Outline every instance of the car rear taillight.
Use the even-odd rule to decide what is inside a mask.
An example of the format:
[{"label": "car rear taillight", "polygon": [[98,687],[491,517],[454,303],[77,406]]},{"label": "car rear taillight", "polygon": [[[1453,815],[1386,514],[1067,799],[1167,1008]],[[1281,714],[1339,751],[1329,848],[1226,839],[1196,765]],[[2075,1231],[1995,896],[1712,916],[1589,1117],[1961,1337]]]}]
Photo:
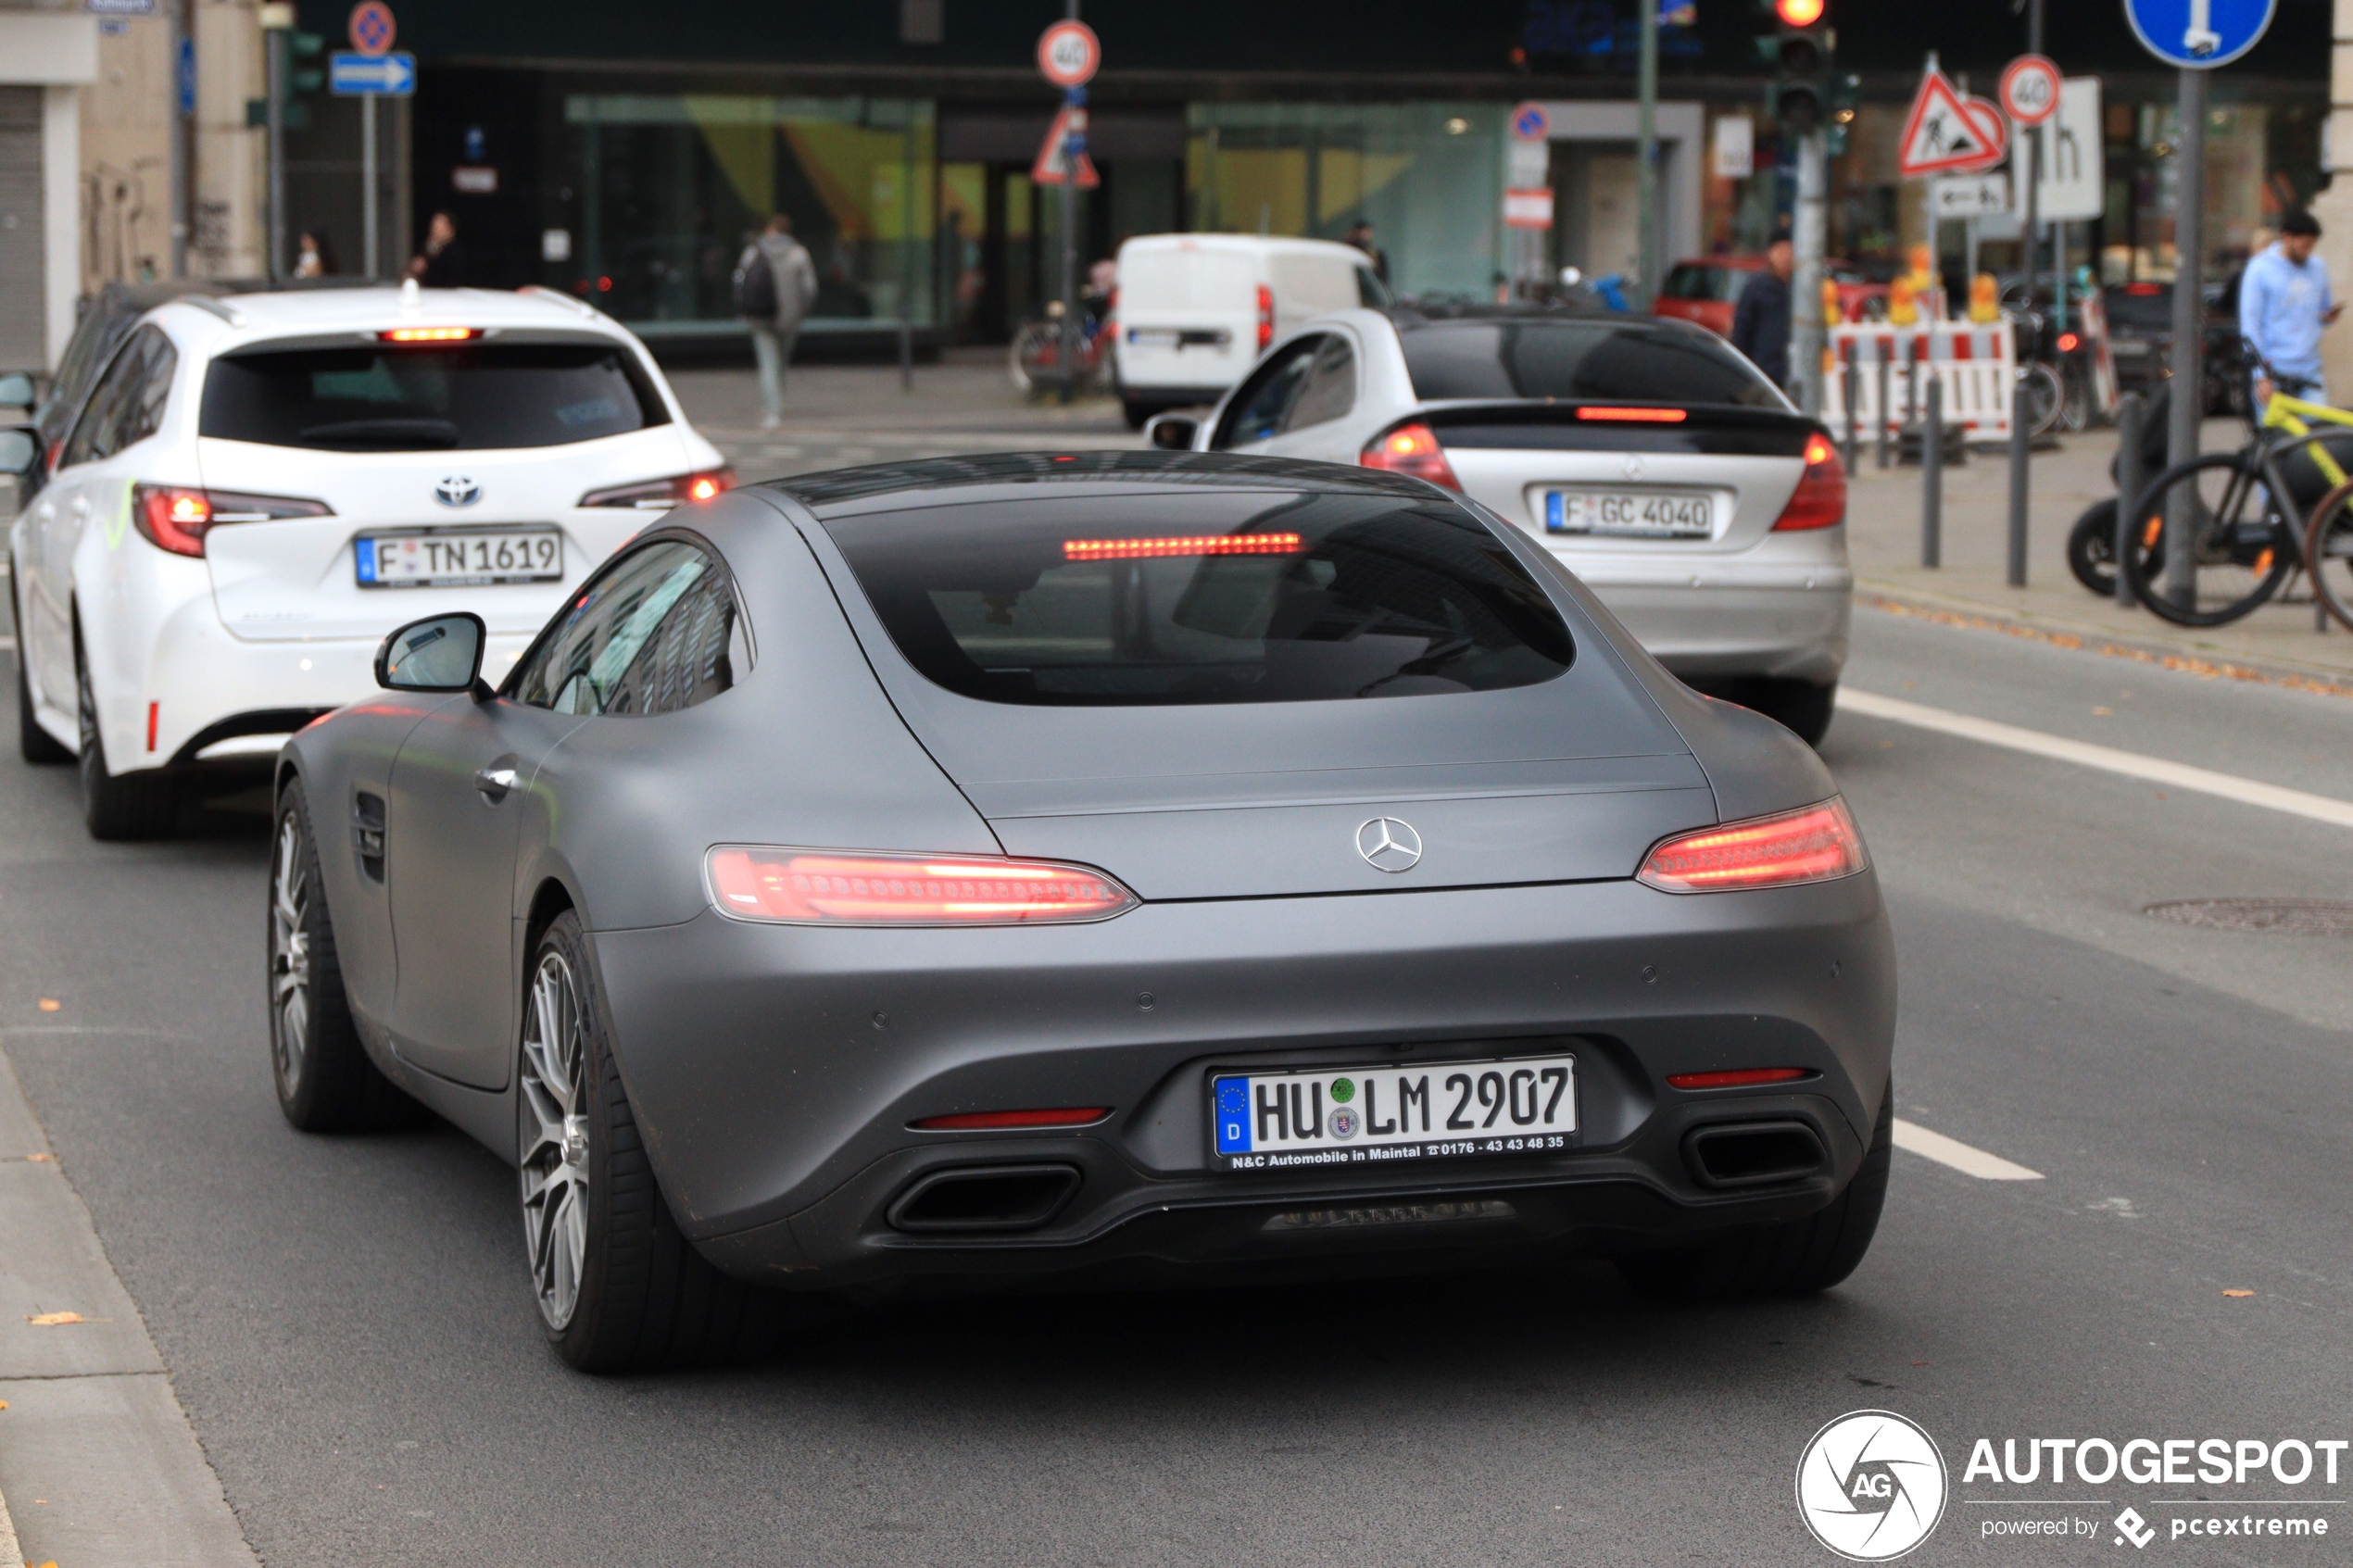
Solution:
[{"label": "car rear taillight", "polygon": [[2074,353],[2081,345],[2081,338],[2075,332],[2061,332],[2057,341],[2058,349],[2063,353]]},{"label": "car rear taillight", "polygon": [[711,902],[725,915],[740,920],[799,924],[889,926],[963,926],[1094,922],[1123,914],[1141,901],[1102,872],[1067,863],[984,857],[846,853],[746,847],[719,847],[709,851],[706,861]]},{"label": "car rear taillight", "polygon": [[219,525],[291,518],[330,516],[333,509],[321,502],[300,498],[211,491],[186,487],[140,484],[133,487],[132,510],[134,526],[149,542],[170,553],[197,558],[205,555],[205,535]]},{"label": "car rear taillight", "polygon": [[666,510],[678,505],[711,499],[735,485],[736,475],[731,468],[722,468],[585,493],[576,505],[585,508],[623,508]]},{"label": "car rear taillight", "polygon": [[1835,446],[1825,434],[1817,432],[1808,435],[1804,451],[1806,467],[1798,483],[1772,528],[1778,532],[1802,531],[1834,526],[1844,521],[1847,495],[1846,477]]},{"label": "car rear taillight", "polygon": [[1461,487],[1433,431],[1424,423],[1415,421],[1396,426],[1378,436],[1360,452],[1360,465],[1414,476],[1459,491]]},{"label": "car rear taillight", "polygon": [[1586,406],[1577,409],[1577,419],[1588,421],[1667,423],[1681,423],[1688,419],[1688,411],[1682,408],[1629,407],[1599,407]]},{"label": "car rear taillight", "polygon": [[1275,331],[1274,307],[1270,287],[1262,283],[1256,287],[1256,346],[1261,353],[1272,344]]},{"label": "car rear taillight", "polygon": [[1768,888],[1843,878],[1864,871],[1869,863],[1865,847],[1842,797],[1834,797],[1815,806],[1677,835],[1656,845],[1646,857],[1637,879],[1662,891],[1679,893]]},{"label": "car rear taillight", "polygon": [[380,342],[400,345],[434,345],[471,341],[484,336],[483,329],[462,327],[442,326],[438,327],[409,327],[380,331],[376,335]]},{"label": "car rear taillight", "polygon": [[1768,1068],[1692,1073],[1667,1075],[1666,1081],[1670,1087],[1687,1091],[1745,1086],[1798,1081],[1810,1075],[1806,1070],[1795,1068]]},{"label": "car rear taillight", "polygon": [[914,1129],[949,1131],[1047,1129],[1088,1125],[1103,1120],[1112,1112],[1108,1107],[1081,1107],[959,1113],[923,1118],[910,1123]]}]

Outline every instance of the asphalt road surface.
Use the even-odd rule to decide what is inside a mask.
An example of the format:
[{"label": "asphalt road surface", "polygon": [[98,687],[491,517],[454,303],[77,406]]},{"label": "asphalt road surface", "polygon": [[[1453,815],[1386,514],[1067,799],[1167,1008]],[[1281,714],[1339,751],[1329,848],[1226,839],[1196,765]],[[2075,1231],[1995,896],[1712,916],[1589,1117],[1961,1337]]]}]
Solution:
[{"label": "asphalt road surface", "polygon": [[[2129,1504],[2159,1531],[2147,1552],[2175,1562],[2344,1562],[2344,1543],[2171,1539],[2189,1499],[2352,1524],[2353,1462],[2336,1484],[2019,1485],[1962,1477],[1976,1438],[2349,1438],[2353,987],[2346,937],[2196,929],[2140,912],[2168,899],[2347,897],[2353,827],[1845,710],[1824,747],[1868,836],[1893,908],[1902,962],[1898,1115],[2040,1175],[1993,1181],[1900,1150],[1878,1245],[1848,1285],[1815,1300],[1660,1311],[1597,1265],[1318,1289],[1044,1298],[862,1311],[763,1365],[609,1381],[571,1374],[543,1348],[526,1283],[510,1173],[454,1131],[319,1139],[290,1131],[271,1099],[263,1011],[264,803],[224,801],[166,845],[97,846],[80,828],[71,771],[0,760],[0,1040],[149,1330],[246,1537],[268,1564],[1825,1563],[1791,1496],[1800,1448],[1825,1421],[1864,1406],[1900,1411],[1937,1437],[1954,1500],[1915,1562],[2070,1562],[2140,1556],[2107,1523]],[[2191,675],[1859,609],[1854,689],[2352,801],[2353,702]],[[1987,1538],[1988,1520],[2095,1520],[2096,1536]]]}]

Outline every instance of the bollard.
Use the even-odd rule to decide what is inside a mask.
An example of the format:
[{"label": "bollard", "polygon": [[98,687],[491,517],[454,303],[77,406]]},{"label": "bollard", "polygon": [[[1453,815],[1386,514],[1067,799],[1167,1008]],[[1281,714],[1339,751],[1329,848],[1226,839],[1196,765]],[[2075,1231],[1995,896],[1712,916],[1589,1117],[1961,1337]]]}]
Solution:
[{"label": "bollard", "polygon": [[1917,332],[1906,335],[1906,370],[1904,407],[1904,425],[1907,427],[1917,424],[1921,417],[1921,409],[1919,379],[1921,336]]},{"label": "bollard", "polygon": [[2009,480],[2007,584],[2015,588],[2027,586],[2028,516],[2030,495],[2030,401],[2027,381],[2021,373],[2013,385],[2012,430],[2009,449]]},{"label": "bollard", "polygon": [[1941,517],[1943,451],[1944,444],[1942,380],[1931,372],[1926,391],[1925,420],[1922,431],[1921,462],[1923,476],[1921,538],[1921,566],[1931,569],[1941,569]]},{"label": "bollard", "polygon": [[898,343],[900,377],[902,393],[910,393],[913,390],[912,325],[910,320],[902,317],[899,323]]},{"label": "bollard", "polygon": [[2120,438],[2117,511],[2113,544],[2116,571],[2114,599],[2119,608],[2134,608],[2137,599],[2123,566],[2137,536],[2139,519],[2133,508],[2143,483],[2142,458],[2145,400],[2140,393],[2128,393],[2120,401],[2117,417]]},{"label": "bollard", "polygon": [[1857,470],[1859,379],[1858,368],[1853,355],[1853,345],[1847,345],[1842,374],[1845,410],[1844,449],[1842,458],[1844,469],[1850,476]]},{"label": "bollard", "polygon": [[1890,435],[1892,355],[1885,351],[1886,345],[1882,346],[1877,361],[1875,424],[1877,431],[1875,466],[1883,470],[1890,467],[1891,458]]}]

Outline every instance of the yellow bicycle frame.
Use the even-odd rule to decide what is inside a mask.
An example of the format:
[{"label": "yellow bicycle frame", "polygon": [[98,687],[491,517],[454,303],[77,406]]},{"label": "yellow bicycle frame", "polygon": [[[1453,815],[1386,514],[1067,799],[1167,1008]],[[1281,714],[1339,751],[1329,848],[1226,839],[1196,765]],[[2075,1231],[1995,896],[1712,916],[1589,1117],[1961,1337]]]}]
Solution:
[{"label": "yellow bicycle frame", "polygon": [[[2296,436],[2309,436],[2313,433],[2308,420],[2333,425],[2353,426],[2353,412],[2275,393],[2266,406],[2260,426],[2266,430],[2279,430]],[[2346,483],[2347,474],[2322,443],[2314,441],[2305,447],[2332,487]]]}]

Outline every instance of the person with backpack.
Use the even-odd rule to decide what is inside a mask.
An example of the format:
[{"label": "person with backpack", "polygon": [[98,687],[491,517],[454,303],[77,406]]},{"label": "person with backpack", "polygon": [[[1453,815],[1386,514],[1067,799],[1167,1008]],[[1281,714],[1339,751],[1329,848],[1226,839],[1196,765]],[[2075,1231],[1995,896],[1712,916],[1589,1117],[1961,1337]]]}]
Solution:
[{"label": "person with backpack", "polygon": [[736,311],[749,329],[757,364],[763,410],[762,430],[774,430],[781,424],[785,393],[785,371],[799,331],[817,294],[817,278],[808,251],[792,236],[790,217],[780,213],[770,217],[762,232],[748,243],[734,275],[734,299]]}]

